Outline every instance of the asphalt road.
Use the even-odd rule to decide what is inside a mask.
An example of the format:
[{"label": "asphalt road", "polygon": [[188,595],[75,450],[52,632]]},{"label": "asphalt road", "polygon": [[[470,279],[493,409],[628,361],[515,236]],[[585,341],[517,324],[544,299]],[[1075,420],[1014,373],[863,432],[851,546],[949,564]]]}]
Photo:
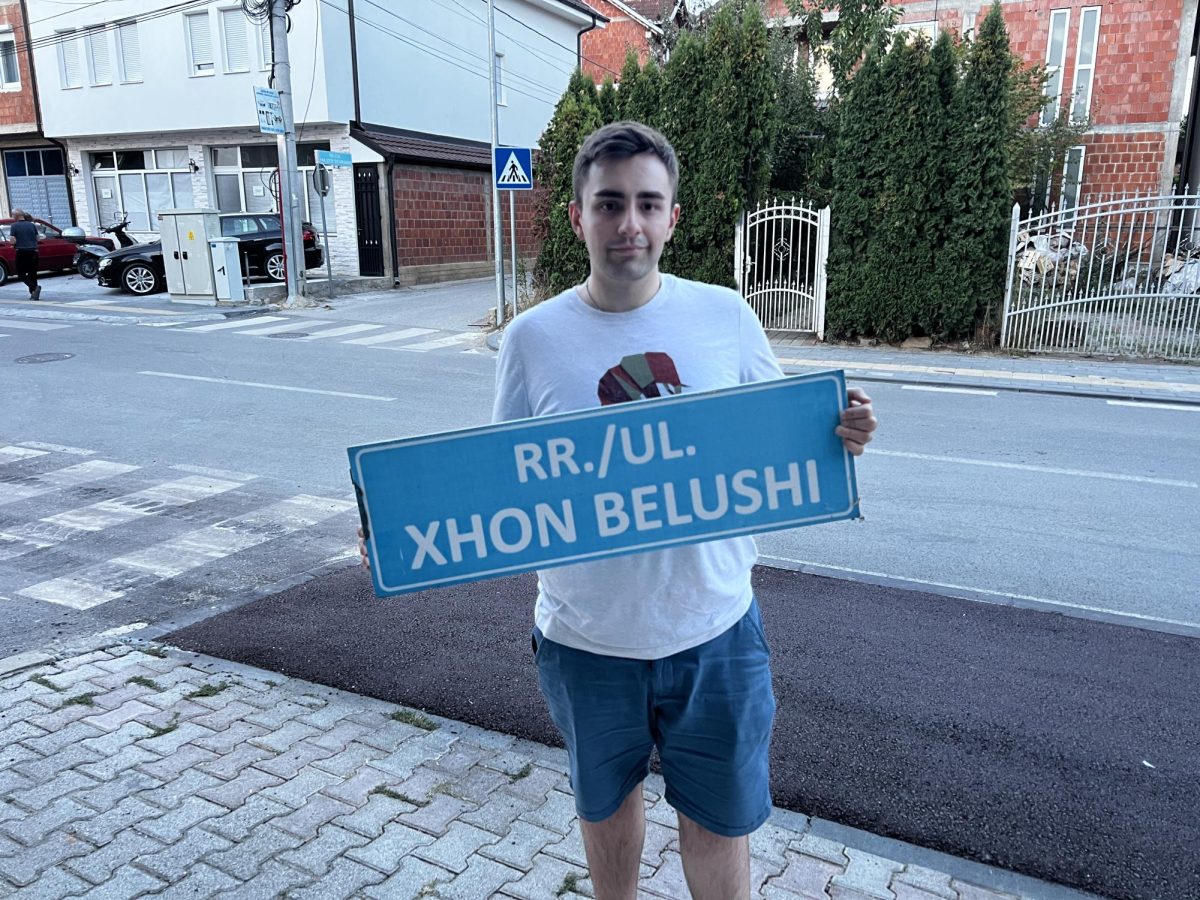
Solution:
[{"label": "asphalt road", "polygon": [[[754,577],[773,653],[778,715],[772,747],[772,784],[777,805],[1113,898],[1191,900],[1200,895],[1200,829],[1194,807],[1200,792],[1200,640],[1061,616],[762,568]],[[537,690],[529,643],[534,577],[524,576],[433,591],[388,601],[375,600],[365,573],[355,566],[169,634],[168,643],[403,704],[542,742],[559,743]]]},{"label": "asphalt road", "polygon": [[[1196,513],[1200,492],[1200,412],[1110,405],[1103,400],[1008,393],[966,394],[910,390],[911,385],[867,384],[877,403],[882,429],[858,470],[865,520],[852,530],[810,529],[761,536],[763,554],[847,577],[1007,602],[1042,604],[1090,615],[1100,610],[1153,626],[1181,622],[1200,627],[1200,518]],[[130,464],[188,464],[248,473],[283,490],[351,499],[345,448],[354,444],[479,425],[489,420],[495,356],[451,349],[423,353],[352,343],[355,333],[326,340],[285,340],[242,334],[253,326],[214,331],[82,323],[47,332],[8,328],[0,321],[0,372],[6,387],[0,399],[0,430],[7,441],[42,441],[82,447]],[[42,365],[16,365],[16,358],[46,352],[74,354],[70,359]],[[315,337],[331,324],[312,324],[326,312],[317,309],[295,325]],[[436,325],[418,309],[412,324]]]}]

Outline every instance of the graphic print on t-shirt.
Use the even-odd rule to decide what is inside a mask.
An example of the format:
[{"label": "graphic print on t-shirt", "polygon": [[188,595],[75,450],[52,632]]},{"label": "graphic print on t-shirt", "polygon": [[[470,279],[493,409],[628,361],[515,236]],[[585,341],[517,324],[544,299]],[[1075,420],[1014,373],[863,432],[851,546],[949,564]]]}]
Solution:
[{"label": "graphic print on t-shirt", "polygon": [[685,386],[680,379],[674,362],[668,354],[661,352],[648,352],[623,357],[619,364],[609,369],[598,382],[598,397],[602,406],[610,405],[639,399],[679,394]]}]

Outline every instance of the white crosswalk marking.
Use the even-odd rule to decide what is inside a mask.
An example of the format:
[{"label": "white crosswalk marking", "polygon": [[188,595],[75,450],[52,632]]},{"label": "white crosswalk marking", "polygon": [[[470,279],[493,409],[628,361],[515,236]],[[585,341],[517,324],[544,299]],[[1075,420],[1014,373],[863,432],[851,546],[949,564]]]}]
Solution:
[{"label": "white crosswalk marking", "polygon": [[382,334],[344,341],[345,344],[371,346],[379,344],[403,340],[428,334],[434,333],[435,329],[421,328],[409,328]]},{"label": "white crosswalk marking", "polygon": [[57,330],[72,327],[67,324],[60,324],[4,318],[0,320],[0,327],[5,328],[14,328],[20,330],[47,331]]},{"label": "white crosswalk marking", "polygon": [[72,575],[41,582],[18,591],[22,596],[83,610],[120,598],[148,576],[153,580],[176,577],[194,568],[318,523],[332,516],[355,508],[355,504],[344,500],[298,495],[265,508],[198,529],[152,546],[87,568]]},{"label": "white crosswalk marking", "polygon": [[7,446],[5,447],[0,447],[0,465],[31,458],[46,455],[48,451],[16,446]]},{"label": "white crosswalk marking", "polygon": [[184,326],[176,329],[180,331],[197,332],[208,332],[226,329],[241,328],[267,322],[283,321],[287,317],[273,316],[258,316],[251,318],[238,318],[216,323],[191,327]]},{"label": "white crosswalk marking", "polygon": [[270,325],[265,327],[236,331],[237,335],[252,335],[256,336],[267,335],[289,331],[303,331],[312,326],[328,325],[333,323],[327,320],[303,320],[293,319],[281,324]]},{"label": "white crosswalk marking", "polygon": [[477,334],[473,333],[461,333],[414,344],[407,344],[402,346],[383,348],[409,351],[424,352],[435,350],[475,341]]},{"label": "white crosswalk marking", "polygon": [[91,460],[86,462],[49,472],[32,475],[18,483],[0,483],[0,505],[22,500],[60,490],[67,489],[98,480],[133,471],[140,467],[101,460]]},{"label": "white crosswalk marking", "polygon": [[91,300],[74,301],[64,304],[70,306],[94,307],[110,305],[121,302],[120,300],[100,299],[89,299]]},{"label": "white crosswalk marking", "polygon": [[57,452],[80,456],[93,456],[97,454],[97,451],[84,448],[80,448],[58,444],[35,441],[26,441],[21,444],[22,447],[53,452]]},{"label": "white crosswalk marking", "polygon": [[317,333],[311,333],[304,337],[296,339],[299,341],[311,341],[376,330],[385,326],[370,324],[356,324],[323,330]]},{"label": "white crosswalk marking", "polygon": [[51,547],[84,533],[98,531],[227,492],[241,486],[241,482],[191,476],[160,484],[129,494],[53,515],[0,533],[0,560],[13,558],[31,550]]}]

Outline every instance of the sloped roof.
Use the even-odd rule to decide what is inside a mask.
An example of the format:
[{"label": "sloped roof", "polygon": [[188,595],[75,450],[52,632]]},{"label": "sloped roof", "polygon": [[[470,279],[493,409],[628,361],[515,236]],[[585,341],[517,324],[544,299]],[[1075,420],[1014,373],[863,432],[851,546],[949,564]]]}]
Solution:
[{"label": "sloped roof", "polygon": [[438,163],[483,168],[491,167],[491,144],[462,139],[364,124],[363,129],[352,129],[352,136],[386,157],[394,157],[399,160],[413,162]]},{"label": "sloped roof", "polygon": [[621,0],[624,4],[634,9],[637,13],[655,24],[661,24],[670,18],[679,4],[679,0]]},{"label": "sloped roof", "polygon": [[608,18],[591,7],[583,0],[557,0],[561,4],[574,9],[579,12],[596,17],[602,21],[609,22]]}]

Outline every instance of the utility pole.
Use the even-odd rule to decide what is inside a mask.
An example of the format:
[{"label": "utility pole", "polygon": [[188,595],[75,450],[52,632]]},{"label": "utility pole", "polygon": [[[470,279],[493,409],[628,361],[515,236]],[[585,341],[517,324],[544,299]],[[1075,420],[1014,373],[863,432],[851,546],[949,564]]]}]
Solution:
[{"label": "utility pole", "polygon": [[279,198],[286,258],[286,278],[287,296],[284,306],[291,308],[315,305],[306,297],[304,255],[301,228],[300,182],[297,164],[296,135],[287,30],[287,0],[269,0],[273,56],[274,89],[279,92],[284,123],[284,134],[277,136],[280,175],[279,186],[280,194]]},{"label": "utility pole", "polygon": [[495,25],[494,14],[494,0],[488,0],[488,65],[490,93],[492,163],[492,198],[495,268],[496,290],[497,295],[496,322],[497,326],[504,325],[506,318],[505,291],[504,286],[502,217],[497,186],[496,149],[499,144],[498,101],[498,87],[496,83]]}]

